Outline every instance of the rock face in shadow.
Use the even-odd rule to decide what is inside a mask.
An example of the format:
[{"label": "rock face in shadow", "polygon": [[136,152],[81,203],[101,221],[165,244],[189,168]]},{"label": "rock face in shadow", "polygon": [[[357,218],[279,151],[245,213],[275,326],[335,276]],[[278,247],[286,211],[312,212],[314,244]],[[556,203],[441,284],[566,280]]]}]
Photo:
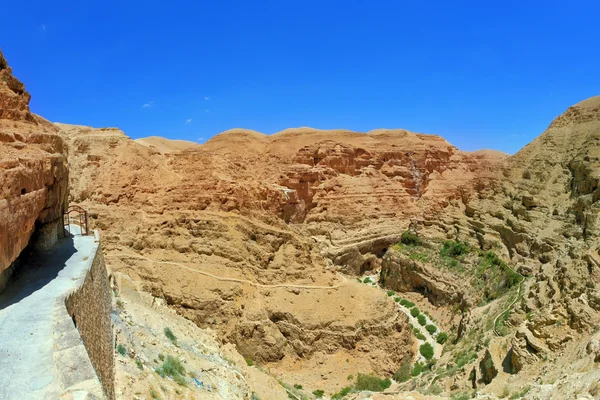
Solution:
[{"label": "rock face in shadow", "polygon": [[15,78],[2,53],[0,53],[0,291],[13,268],[12,264],[33,237],[34,244],[41,248],[50,247],[63,233],[62,216],[67,207],[68,185],[68,170],[65,144],[56,127],[42,118],[31,113],[28,106],[30,95],[26,92],[23,84]]}]

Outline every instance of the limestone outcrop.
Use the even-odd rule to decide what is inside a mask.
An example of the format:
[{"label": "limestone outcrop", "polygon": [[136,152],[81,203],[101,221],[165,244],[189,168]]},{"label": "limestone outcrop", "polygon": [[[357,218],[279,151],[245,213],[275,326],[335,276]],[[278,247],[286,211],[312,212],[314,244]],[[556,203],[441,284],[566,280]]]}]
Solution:
[{"label": "limestone outcrop", "polygon": [[0,52],[0,289],[2,289],[12,269],[11,265],[30,242],[33,234],[35,244],[43,248],[51,246],[63,232],[62,217],[67,208],[68,185],[68,175],[66,147],[56,127],[42,118],[31,113],[28,106],[30,96],[25,90],[23,84],[14,77],[2,54]]}]

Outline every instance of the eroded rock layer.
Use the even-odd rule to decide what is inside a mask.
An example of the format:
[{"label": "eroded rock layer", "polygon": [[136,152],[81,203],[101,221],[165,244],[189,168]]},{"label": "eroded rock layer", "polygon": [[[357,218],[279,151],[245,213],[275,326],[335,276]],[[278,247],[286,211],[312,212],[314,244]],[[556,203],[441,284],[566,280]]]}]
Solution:
[{"label": "eroded rock layer", "polygon": [[67,206],[68,184],[68,170],[65,144],[56,127],[47,121],[31,113],[28,106],[30,95],[25,90],[23,84],[14,77],[2,54],[0,53],[0,248],[0,289],[3,287],[11,269],[11,265],[28,244],[35,230],[37,244],[42,247],[47,247],[53,244],[62,233],[62,216]]}]

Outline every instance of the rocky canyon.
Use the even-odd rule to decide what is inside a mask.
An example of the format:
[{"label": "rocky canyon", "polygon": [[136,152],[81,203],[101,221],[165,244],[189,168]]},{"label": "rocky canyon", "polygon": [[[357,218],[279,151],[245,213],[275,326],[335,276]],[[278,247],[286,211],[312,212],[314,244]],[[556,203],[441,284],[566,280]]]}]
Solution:
[{"label": "rocky canyon", "polygon": [[[439,136],[393,128],[362,132],[293,128],[270,135],[238,128],[218,134],[203,144],[152,137],[133,140],[116,127],[101,128],[50,122],[30,112],[28,94],[0,54],[0,290],[6,283],[25,247],[48,249],[63,233],[63,215],[69,203],[87,209],[90,226],[100,232],[104,257],[112,285],[117,398],[130,399],[315,399],[420,399],[455,398],[598,399],[600,388],[600,96],[584,100],[557,116],[539,137],[513,156],[490,150],[463,152]],[[165,372],[167,359],[182,367]]]}]

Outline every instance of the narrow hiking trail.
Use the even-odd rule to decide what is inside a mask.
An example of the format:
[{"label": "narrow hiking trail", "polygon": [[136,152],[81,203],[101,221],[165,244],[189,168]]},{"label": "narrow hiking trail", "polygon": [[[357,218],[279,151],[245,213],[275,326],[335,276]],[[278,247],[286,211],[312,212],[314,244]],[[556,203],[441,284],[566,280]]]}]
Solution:
[{"label": "narrow hiking trail", "polygon": [[[411,324],[421,332],[421,334],[426,338],[425,342],[417,338],[416,339],[419,343],[419,347],[425,343],[429,343],[435,351],[434,356],[435,359],[439,359],[442,353],[443,346],[437,343],[436,339],[422,326],[418,322],[417,318],[412,316],[410,313],[410,309],[404,307],[398,303],[398,309],[402,312],[408,317]],[[418,352],[418,360],[414,360],[417,361],[426,362],[427,360]],[[427,324],[435,324],[425,315],[427,319]]]},{"label": "narrow hiking trail", "polygon": [[[388,296],[390,300],[395,302],[398,310],[407,316],[411,325],[415,327],[425,337],[425,341],[415,337],[415,339],[418,343],[418,347],[425,343],[429,343],[434,350],[434,358],[438,360],[441,355],[443,350],[443,345],[438,344],[435,337],[426,330],[425,327],[420,325],[417,318],[412,316],[409,309],[394,300],[395,296]],[[388,291],[379,285],[379,274],[367,276],[373,283],[376,288],[384,292]],[[429,316],[425,314],[421,314],[426,318],[426,325],[431,324],[437,327],[436,333],[441,332],[439,328]],[[420,361],[423,362],[428,361],[417,351],[414,362]]]},{"label": "narrow hiking trail", "polygon": [[[30,258],[15,272],[6,289],[0,296],[0,372],[0,398],[4,400],[17,399],[17,400],[56,399],[60,397],[61,390],[58,371],[55,365],[54,316],[55,302],[56,298],[75,288],[78,278],[87,272],[93,258],[94,236],[76,236],[60,240],[49,252]],[[62,361],[73,361],[62,357]]]},{"label": "narrow hiking trail", "polygon": [[[525,280],[525,277],[521,275],[521,280],[519,283],[519,285],[517,293],[514,299],[509,305],[506,309],[499,313],[495,318],[493,322],[493,328],[494,334],[498,337],[504,336],[497,330],[497,322],[500,317],[507,312],[511,311],[514,306],[521,297],[523,288],[523,284]],[[517,272],[513,270],[509,267],[513,272],[517,273]]]},{"label": "narrow hiking trail", "polygon": [[104,258],[119,258],[124,259],[128,258],[132,259],[141,259],[151,263],[176,266],[183,269],[213,278],[220,281],[231,282],[243,284],[248,284],[255,287],[264,288],[287,288],[296,289],[319,290],[325,290],[336,289],[344,285],[347,280],[346,278],[340,275],[342,282],[331,286],[313,285],[278,284],[261,284],[245,279],[225,277],[219,276],[196,268],[192,268],[177,262],[163,261],[152,260],[152,259],[136,254],[128,254],[124,255],[108,255]]}]

